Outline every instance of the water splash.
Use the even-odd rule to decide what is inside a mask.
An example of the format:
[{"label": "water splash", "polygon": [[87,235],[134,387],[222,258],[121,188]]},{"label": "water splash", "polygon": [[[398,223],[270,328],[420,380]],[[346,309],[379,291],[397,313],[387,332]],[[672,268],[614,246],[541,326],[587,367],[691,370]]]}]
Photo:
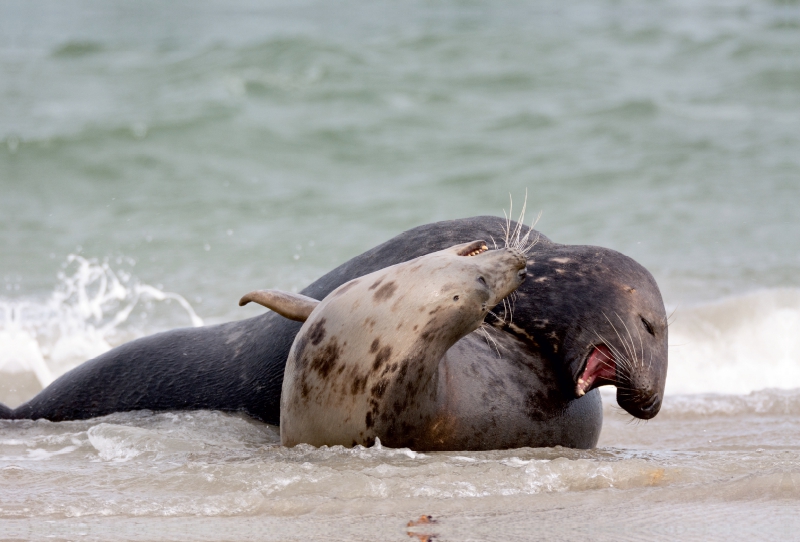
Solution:
[{"label": "water splash", "polygon": [[669,332],[670,337],[669,366],[666,390],[668,394],[706,393],[743,394],[767,388],[800,389],[800,289],[787,288],[756,291],[749,294],[677,311]]},{"label": "water splash", "polygon": [[183,296],[140,283],[125,270],[113,270],[107,261],[100,261],[70,254],[58,275],[58,284],[47,299],[0,300],[0,371],[7,373],[33,372],[42,386],[46,386],[54,379],[80,363],[108,351],[114,345],[142,334],[135,331],[130,323],[131,315],[137,307],[144,311],[143,318],[153,311],[153,302],[169,304],[174,300],[183,310],[194,327],[202,326],[203,322]]}]

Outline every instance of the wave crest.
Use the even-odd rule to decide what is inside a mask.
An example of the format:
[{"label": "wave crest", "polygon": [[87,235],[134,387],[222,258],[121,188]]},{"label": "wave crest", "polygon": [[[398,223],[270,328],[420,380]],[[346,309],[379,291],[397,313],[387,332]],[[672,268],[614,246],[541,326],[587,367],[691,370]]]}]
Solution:
[{"label": "wave crest", "polygon": [[47,299],[0,300],[0,373],[34,373],[42,387],[46,386],[54,379],[84,361],[108,351],[111,347],[141,335],[130,322],[132,313],[137,309],[141,309],[141,320],[146,320],[156,304],[178,304],[193,326],[202,326],[203,322],[186,299],[175,293],[167,292],[140,282],[124,270],[113,270],[107,260],[102,262],[70,254],[58,275],[58,284]]},{"label": "wave crest", "polygon": [[800,388],[800,293],[800,289],[776,289],[761,291],[692,308],[676,311],[676,317],[669,329],[670,337],[669,365],[666,394],[706,393],[743,394],[768,388],[789,389]]}]

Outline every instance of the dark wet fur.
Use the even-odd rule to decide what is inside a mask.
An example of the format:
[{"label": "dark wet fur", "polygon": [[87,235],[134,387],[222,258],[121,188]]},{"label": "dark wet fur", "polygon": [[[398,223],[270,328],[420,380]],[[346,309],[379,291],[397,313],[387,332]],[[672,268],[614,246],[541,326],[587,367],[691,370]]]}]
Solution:
[{"label": "dark wet fur", "polygon": [[[66,373],[32,399],[12,412],[0,405],[0,418],[46,418],[54,421],[90,418],[120,411],[213,409],[224,411],[241,411],[268,423],[277,424],[284,368],[290,347],[302,324],[270,312],[246,320],[199,328],[178,329],[135,340],[114,349]],[[653,297],[664,312],[658,289],[649,273],[630,258],[611,250],[597,247],[557,245],[542,235],[527,264],[530,277],[519,290],[513,322],[524,334],[504,327],[527,347],[520,356],[547,367],[558,382],[538,391],[524,403],[508,407],[548,416],[548,396],[553,390],[570,400],[579,358],[575,354],[583,349],[593,322],[601,318],[603,310],[623,310],[626,302],[619,289],[622,281]],[[343,283],[394,264],[475,239],[502,239],[506,220],[495,217],[477,217],[424,225],[407,231],[343,264],[302,290],[301,294],[320,300]],[[575,403],[589,405],[578,417],[586,421],[587,430],[599,432],[601,413],[596,391]],[[574,261],[566,265],[554,264],[549,258],[568,257]],[[656,360],[666,372],[666,332],[664,328],[664,360]],[[542,276],[550,277],[546,282],[535,281]]]}]

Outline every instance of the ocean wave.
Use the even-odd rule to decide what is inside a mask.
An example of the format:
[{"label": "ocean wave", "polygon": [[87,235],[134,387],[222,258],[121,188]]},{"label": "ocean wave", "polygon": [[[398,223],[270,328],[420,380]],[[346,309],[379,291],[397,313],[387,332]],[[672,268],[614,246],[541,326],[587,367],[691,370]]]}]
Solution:
[{"label": "ocean wave", "polygon": [[[169,316],[161,322],[162,326],[204,325],[186,298],[140,282],[120,264],[115,270],[110,263],[69,255],[54,289],[47,299],[0,300],[0,372],[6,375],[5,380],[33,375],[42,387],[68,370],[122,343],[163,329],[141,324],[168,310]],[[699,394],[745,395],[760,390],[775,390],[762,395],[717,407],[719,412],[743,408],[758,412],[753,402],[772,401],[780,409],[788,400],[793,406],[799,400],[792,395],[782,395],[779,390],[800,389],[800,299],[800,289],[776,289],[756,292],[738,297],[675,311],[670,329],[669,367],[666,390],[667,396]]]},{"label": "ocean wave", "polygon": [[158,311],[160,305],[177,304],[180,308],[178,318],[170,318],[176,322],[183,320],[194,326],[202,326],[203,322],[184,297],[142,283],[123,269],[114,270],[109,263],[70,254],[58,276],[58,283],[47,299],[0,300],[0,372],[7,375],[33,373],[41,386],[46,386],[60,375],[81,363],[105,352],[114,346],[154,331],[132,321],[132,314],[138,309],[140,320],[147,320],[148,315]]},{"label": "ocean wave", "polygon": [[704,393],[745,394],[768,388],[787,389],[800,389],[800,289],[773,289],[754,292],[749,294],[676,311],[669,329],[670,338],[669,363],[666,394]]}]

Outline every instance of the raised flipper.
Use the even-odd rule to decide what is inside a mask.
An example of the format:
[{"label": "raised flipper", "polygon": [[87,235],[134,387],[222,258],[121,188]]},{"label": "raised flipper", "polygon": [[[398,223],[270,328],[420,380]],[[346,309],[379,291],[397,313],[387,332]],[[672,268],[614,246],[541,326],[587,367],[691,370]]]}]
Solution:
[{"label": "raised flipper", "polygon": [[269,290],[259,290],[248,293],[240,299],[239,305],[243,306],[252,301],[260,304],[270,309],[288,319],[304,323],[311,313],[321,301],[299,294],[295,294],[271,289]]}]

